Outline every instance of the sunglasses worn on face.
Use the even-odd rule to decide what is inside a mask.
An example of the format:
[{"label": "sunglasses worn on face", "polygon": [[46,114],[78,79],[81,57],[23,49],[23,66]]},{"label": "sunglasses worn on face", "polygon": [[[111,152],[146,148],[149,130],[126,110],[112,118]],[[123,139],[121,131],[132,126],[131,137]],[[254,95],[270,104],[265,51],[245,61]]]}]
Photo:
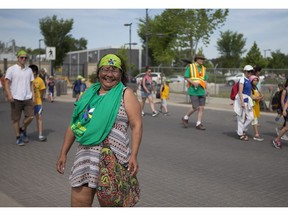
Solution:
[{"label": "sunglasses worn on face", "polygon": [[121,71],[117,68],[111,67],[106,68],[108,67],[102,67],[100,71],[104,74],[109,74],[107,73],[112,72],[112,74],[116,75],[117,74]]},{"label": "sunglasses worn on face", "polygon": [[24,60],[28,59],[28,57],[22,56],[18,57],[21,59],[26,59]]}]

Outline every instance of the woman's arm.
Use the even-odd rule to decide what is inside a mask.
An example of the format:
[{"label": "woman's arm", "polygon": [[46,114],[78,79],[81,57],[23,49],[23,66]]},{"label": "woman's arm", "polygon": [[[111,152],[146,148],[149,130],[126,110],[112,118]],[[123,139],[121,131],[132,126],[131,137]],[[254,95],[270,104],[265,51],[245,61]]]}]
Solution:
[{"label": "woman's arm", "polygon": [[142,137],[142,124],[141,107],[140,103],[137,98],[133,92],[133,90],[129,88],[125,89],[124,98],[125,109],[129,120],[131,131],[131,148],[132,146],[131,156],[129,161],[128,168],[131,172],[131,176],[136,174],[138,170],[138,166],[137,157]]},{"label": "woman's arm", "polygon": [[64,174],[65,166],[67,158],[67,155],[72,145],[75,140],[75,138],[74,134],[69,125],[66,130],[65,137],[64,135],[64,140],[60,153],[59,158],[56,165],[57,170],[60,174]]}]

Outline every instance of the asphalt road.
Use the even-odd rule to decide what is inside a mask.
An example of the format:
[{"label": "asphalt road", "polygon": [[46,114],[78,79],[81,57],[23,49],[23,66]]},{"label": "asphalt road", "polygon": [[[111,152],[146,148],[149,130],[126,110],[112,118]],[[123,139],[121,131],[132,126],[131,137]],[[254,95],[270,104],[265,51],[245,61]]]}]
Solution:
[{"label": "asphalt road", "polygon": [[[250,140],[246,142],[238,140],[235,130],[236,122],[233,112],[214,108],[210,106],[206,109],[203,123],[207,130],[201,131],[195,129],[196,116],[191,116],[189,128],[183,128],[180,120],[190,106],[186,104],[169,104],[170,116],[160,115],[152,118],[148,103],[145,108],[146,114],[143,118],[144,132],[138,159],[140,167],[138,175],[141,188],[141,199],[136,207],[288,207],[288,173],[287,169],[288,159],[288,146],[286,142],[280,151],[272,147],[271,142],[275,135],[275,128],[274,115],[262,115],[261,120],[260,131],[265,139],[262,143],[251,139],[252,133],[252,127],[250,127]],[[56,163],[62,143],[63,137],[73,109],[73,103],[60,98],[54,103],[44,102],[44,133],[48,138],[47,142],[38,142],[35,121],[30,125],[28,132],[30,142],[22,147],[15,145],[15,137],[10,119],[10,108],[8,103],[0,102],[0,113],[1,129],[0,150],[1,154],[0,161],[1,166],[0,179],[0,206],[5,207],[21,206],[28,207],[70,207],[70,186],[68,181],[69,173],[75,153],[76,144],[71,148],[65,174],[60,176],[56,171]],[[93,206],[99,206],[96,199]]]}]

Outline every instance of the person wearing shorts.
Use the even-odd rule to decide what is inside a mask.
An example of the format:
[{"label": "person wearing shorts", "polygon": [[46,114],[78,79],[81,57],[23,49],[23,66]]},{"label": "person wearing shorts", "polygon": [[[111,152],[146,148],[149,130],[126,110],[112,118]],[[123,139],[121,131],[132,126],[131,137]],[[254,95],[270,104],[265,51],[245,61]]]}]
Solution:
[{"label": "person wearing shorts", "polygon": [[188,111],[184,117],[182,117],[182,122],[185,128],[189,127],[188,121],[189,117],[195,112],[197,111],[198,112],[196,125],[196,129],[202,130],[206,130],[202,123],[202,120],[204,109],[206,102],[206,96],[208,95],[207,82],[208,78],[208,74],[206,73],[206,69],[203,65],[205,59],[203,55],[197,55],[194,60],[196,62],[187,66],[185,72],[184,77],[188,84],[188,94],[190,97],[191,102],[192,106]]},{"label": "person wearing shorts", "polygon": [[43,108],[42,103],[42,99],[45,94],[46,90],[46,86],[44,82],[40,76],[39,77],[38,67],[35,65],[33,64],[29,66],[32,70],[34,75],[33,86],[34,84],[34,93],[35,97],[34,112],[35,118],[36,116],[38,135],[38,140],[41,141],[41,142],[46,140],[46,138],[42,133],[43,127],[42,112]]},{"label": "person wearing shorts", "polygon": [[148,67],[146,67],[146,74],[143,78],[141,82],[141,87],[142,109],[142,116],[144,116],[144,108],[147,97],[152,111],[152,116],[154,117],[158,115],[159,113],[160,112],[156,111],[154,104],[152,92],[153,90],[153,86],[151,73],[151,69]]},{"label": "person wearing shorts", "polygon": [[[19,50],[16,55],[17,57],[17,64],[14,65],[8,68],[5,77],[5,90],[7,95],[7,99],[11,105],[11,116],[16,136],[16,145],[22,146],[29,141],[26,131],[27,131],[27,128],[32,121],[34,117],[34,89],[33,82],[34,78],[33,73],[31,69],[25,65],[28,58],[27,52],[24,50]],[[24,114],[23,124],[20,128],[20,123],[22,111]]]}]

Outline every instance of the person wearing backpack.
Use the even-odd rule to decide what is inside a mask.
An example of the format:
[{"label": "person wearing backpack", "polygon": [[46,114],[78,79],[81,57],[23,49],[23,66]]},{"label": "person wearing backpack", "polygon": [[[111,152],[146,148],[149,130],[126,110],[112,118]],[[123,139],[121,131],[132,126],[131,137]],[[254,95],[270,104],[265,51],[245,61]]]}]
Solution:
[{"label": "person wearing backpack", "polygon": [[[279,127],[281,128],[276,127],[276,131],[277,135],[279,135],[279,131],[281,131],[286,125],[286,119],[287,117],[283,115],[283,109],[288,98],[288,93],[287,95],[288,89],[288,79],[286,79],[285,85],[283,90],[281,91],[279,104],[278,110],[279,110],[278,112],[283,116],[284,122],[282,127]],[[286,134],[285,134],[280,138],[283,140],[288,140],[288,138]]]},{"label": "person wearing backpack", "polygon": [[[277,130],[277,137],[274,139],[273,139],[272,143],[275,148],[279,149],[283,148],[282,147],[280,140],[285,135],[288,130],[288,123],[287,125],[286,121],[288,121],[287,111],[288,107],[288,101],[287,99],[284,105],[282,110],[283,110],[282,114],[285,120],[285,125],[279,132]],[[286,82],[287,84],[287,79]]]},{"label": "person wearing backpack", "polygon": [[74,82],[72,88],[74,92],[76,99],[76,103],[79,99],[81,91],[81,87],[82,83],[81,80],[84,78],[80,75],[78,75],[76,80]]},{"label": "person wearing backpack", "polygon": [[239,137],[240,140],[247,141],[249,139],[246,133],[248,129],[249,124],[250,125],[254,118],[253,111],[253,101],[251,97],[252,87],[251,83],[249,79],[250,76],[253,71],[253,67],[250,65],[246,65],[243,70],[244,72],[244,77],[242,77],[239,81],[239,91],[235,98],[233,105],[234,106],[234,110],[237,115],[237,133]]}]

